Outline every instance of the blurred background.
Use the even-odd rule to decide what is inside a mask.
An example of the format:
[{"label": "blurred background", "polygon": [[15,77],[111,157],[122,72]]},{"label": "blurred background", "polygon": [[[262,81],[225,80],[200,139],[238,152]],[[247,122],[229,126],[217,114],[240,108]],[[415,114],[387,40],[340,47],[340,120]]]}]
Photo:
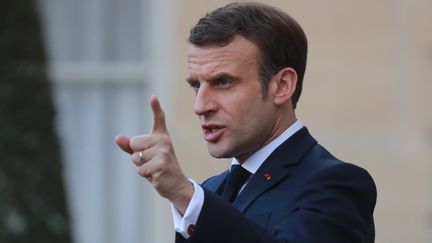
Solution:
[{"label": "blurred background", "polygon": [[[139,177],[129,157],[117,148],[113,141],[116,134],[134,135],[148,132],[152,118],[148,102],[150,94],[156,94],[160,97],[177,155],[186,174],[199,182],[227,167],[229,161],[210,158],[202,138],[198,120],[192,110],[194,95],[186,83],[187,69],[186,61],[188,32],[202,15],[232,1],[174,0],[46,0],[32,1],[16,0],[5,3],[0,13],[0,242],[53,242],[104,243],[173,242],[174,233],[169,204],[156,193],[146,180]],[[391,0],[375,1],[330,0],[324,1],[270,0],[261,1],[285,10],[301,24],[308,36],[310,49],[303,93],[297,109],[298,114],[317,140],[338,157],[366,168],[374,178],[378,189],[378,199],[375,214],[377,243],[432,242],[432,115],[430,111],[432,84],[432,0]]]}]

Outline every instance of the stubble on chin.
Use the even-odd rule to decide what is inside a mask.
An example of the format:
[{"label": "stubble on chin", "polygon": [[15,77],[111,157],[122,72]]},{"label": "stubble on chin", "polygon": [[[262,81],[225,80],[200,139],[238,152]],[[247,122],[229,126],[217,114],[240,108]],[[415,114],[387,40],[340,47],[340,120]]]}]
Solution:
[{"label": "stubble on chin", "polygon": [[217,146],[215,145],[207,144],[208,149],[208,153],[214,158],[219,159],[230,158],[235,157],[230,154],[233,152],[226,150],[228,149],[221,148],[217,148]]}]

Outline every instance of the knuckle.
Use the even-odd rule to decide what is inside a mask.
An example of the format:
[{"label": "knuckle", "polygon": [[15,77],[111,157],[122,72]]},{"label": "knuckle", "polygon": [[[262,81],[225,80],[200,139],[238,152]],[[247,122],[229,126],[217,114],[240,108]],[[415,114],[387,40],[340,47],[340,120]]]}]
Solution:
[{"label": "knuckle", "polygon": [[168,148],[164,146],[165,147],[161,147],[159,150],[160,155],[161,155],[163,160],[166,159],[167,155],[169,155],[170,151],[169,152],[169,148]]},{"label": "knuckle", "polygon": [[171,140],[168,134],[164,133],[165,134],[160,134],[159,137],[159,141],[160,139],[161,143],[166,144],[171,144]]},{"label": "knuckle", "polygon": [[162,177],[162,173],[160,171],[156,171],[156,172],[152,174],[152,178],[155,184],[158,185],[160,184],[160,180],[158,180]]},{"label": "knuckle", "polygon": [[143,166],[139,166],[137,169],[138,174],[143,177],[149,178],[151,175],[151,173]]},{"label": "knuckle", "polygon": [[141,150],[143,149],[145,144],[148,139],[148,136],[146,135],[137,135],[139,136],[135,136],[131,138],[129,144],[131,148],[135,151]]},{"label": "knuckle", "polygon": [[131,161],[132,159],[132,161],[135,165],[139,165],[138,159],[137,161],[135,154],[134,156],[133,154]]},{"label": "knuckle", "polygon": [[135,150],[137,149],[137,145],[139,144],[139,137],[137,136],[133,136],[135,137],[130,138],[130,140],[129,144],[132,149]]}]

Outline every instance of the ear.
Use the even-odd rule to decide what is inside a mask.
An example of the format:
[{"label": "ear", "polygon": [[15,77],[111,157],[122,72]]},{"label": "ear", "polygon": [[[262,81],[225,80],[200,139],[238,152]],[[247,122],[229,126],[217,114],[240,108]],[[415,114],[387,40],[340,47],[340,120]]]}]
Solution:
[{"label": "ear", "polygon": [[274,102],[276,105],[280,105],[290,102],[296,88],[297,80],[297,74],[296,72],[293,68],[287,67],[282,69],[273,77],[272,84],[273,91],[274,97],[273,95]]}]

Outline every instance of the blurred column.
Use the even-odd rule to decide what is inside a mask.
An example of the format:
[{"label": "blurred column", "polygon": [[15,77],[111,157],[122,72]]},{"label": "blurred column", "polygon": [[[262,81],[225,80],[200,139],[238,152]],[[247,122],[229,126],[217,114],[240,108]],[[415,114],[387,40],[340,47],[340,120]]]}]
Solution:
[{"label": "blurred column", "polygon": [[[135,0],[78,0],[74,1],[60,0],[40,0],[40,7],[45,26],[46,43],[50,54],[50,74],[55,83],[55,97],[58,113],[57,123],[62,139],[62,145],[65,162],[65,170],[75,243],[157,242],[153,239],[164,240],[168,234],[171,240],[174,234],[171,221],[167,227],[167,216],[161,210],[169,211],[168,202],[160,198],[148,182],[137,175],[135,167],[128,156],[117,148],[113,141],[116,134],[133,135],[144,133],[149,130],[151,117],[147,98],[166,81],[157,75],[158,65],[167,58],[163,55],[156,58],[153,52],[165,52],[164,46],[153,46],[155,34],[162,34],[150,26],[165,16],[161,8],[155,8],[155,1]],[[155,222],[163,222],[164,232],[159,232]],[[169,73],[168,69],[163,71]]]}]

